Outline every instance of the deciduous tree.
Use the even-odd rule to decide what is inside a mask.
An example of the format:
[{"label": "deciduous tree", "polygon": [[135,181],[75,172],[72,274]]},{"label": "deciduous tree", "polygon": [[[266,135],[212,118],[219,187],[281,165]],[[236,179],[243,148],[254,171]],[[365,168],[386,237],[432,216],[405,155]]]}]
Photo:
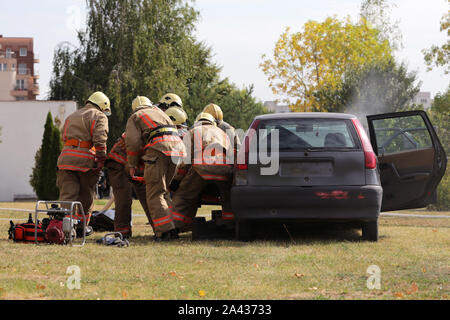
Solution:
[{"label": "deciduous tree", "polygon": [[364,19],[356,23],[352,23],[349,17],[342,21],[335,17],[329,17],[324,22],[310,21],[305,23],[301,32],[291,33],[288,27],[276,43],[272,59],[263,55],[263,61],[260,66],[268,78],[270,87],[275,94],[281,94],[286,97],[285,101],[291,104],[292,111],[334,111],[332,106],[319,104],[316,98],[316,93],[324,88],[334,91],[341,89],[344,74],[348,70],[360,71],[367,65],[387,63],[392,58],[389,41],[380,39],[378,30],[370,27]]},{"label": "deciduous tree", "polygon": [[[53,67],[53,75],[50,85],[50,99],[74,99],[83,106],[86,99],[93,91],[101,90],[110,98],[112,106],[112,114],[109,121],[110,131],[108,141],[109,147],[123,131],[127,120],[131,112],[131,102],[138,95],[146,95],[155,104],[165,93],[172,92],[178,94],[183,101],[191,122],[204,105],[217,100],[217,94],[222,82],[219,78],[220,68],[212,60],[211,48],[195,39],[194,30],[200,14],[190,5],[190,1],[180,0],[88,0],[87,28],[78,34],[79,45],[61,44],[55,51]],[[231,84],[230,91],[234,88]]]},{"label": "deciduous tree", "polygon": [[[425,61],[428,66],[428,71],[432,70],[435,67],[444,67],[445,74],[450,74],[450,10],[441,18],[440,28],[440,32],[447,32],[447,42],[441,45],[442,46],[433,45],[430,49],[421,51],[423,52]],[[448,0],[449,6],[450,4],[450,0]]]}]

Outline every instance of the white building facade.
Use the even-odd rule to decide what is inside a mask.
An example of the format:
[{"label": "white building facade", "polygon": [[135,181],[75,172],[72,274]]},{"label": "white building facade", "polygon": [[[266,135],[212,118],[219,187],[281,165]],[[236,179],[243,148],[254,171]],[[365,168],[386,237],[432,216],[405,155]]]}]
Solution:
[{"label": "white building facade", "polygon": [[10,201],[34,198],[35,194],[29,182],[31,173],[34,166],[34,160],[36,152],[40,148],[44,131],[44,127],[48,112],[50,111],[57,124],[63,125],[66,117],[77,110],[77,104],[73,101],[0,101],[0,155],[0,201]]},{"label": "white building facade", "polygon": [[431,93],[429,92],[419,92],[415,97],[413,101],[415,105],[423,105],[425,111],[431,108],[432,102]]},{"label": "white building facade", "polygon": [[264,105],[267,109],[269,112],[278,113],[286,113],[291,112],[291,111],[288,105],[279,105],[277,101],[266,101],[265,100]]}]

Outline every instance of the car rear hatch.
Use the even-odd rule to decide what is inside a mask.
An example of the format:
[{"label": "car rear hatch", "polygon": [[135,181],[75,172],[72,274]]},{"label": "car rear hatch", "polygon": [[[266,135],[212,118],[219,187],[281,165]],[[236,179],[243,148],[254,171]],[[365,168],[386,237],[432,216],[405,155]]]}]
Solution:
[{"label": "car rear hatch", "polygon": [[[357,131],[354,126],[354,119],[318,118],[295,118],[267,119],[259,121],[252,143],[257,142],[256,147],[250,149],[248,167],[248,186],[293,186],[306,188],[316,186],[358,186],[365,185],[365,153],[360,142]],[[275,170],[267,170],[272,166]],[[266,158],[271,159],[271,164]],[[266,171],[272,171],[269,175]],[[278,161],[278,168],[275,167]]]}]

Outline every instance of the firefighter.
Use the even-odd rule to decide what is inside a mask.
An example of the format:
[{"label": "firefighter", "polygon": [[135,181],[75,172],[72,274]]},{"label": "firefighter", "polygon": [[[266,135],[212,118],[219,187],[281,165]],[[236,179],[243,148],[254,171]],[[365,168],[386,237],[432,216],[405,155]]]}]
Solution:
[{"label": "firefighter", "polygon": [[236,163],[237,156],[237,152],[240,146],[240,140],[238,136],[235,131],[235,128],[228,123],[223,120],[223,112],[221,108],[215,104],[211,103],[204,107],[203,112],[211,114],[215,118],[217,126],[218,127],[225,132],[226,132],[230,140],[233,144],[234,152],[234,163]]},{"label": "firefighter", "polygon": [[[62,133],[62,137],[64,146],[57,163],[58,168],[57,183],[60,192],[59,201],[77,201],[81,202],[86,218],[86,229],[87,235],[92,234],[92,228],[88,226],[93,206],[93,202],[95,194],[96,184],[106,159],[106,146],[108,131],[108,117],[111,113],[110,100],[103,92],[95,92],[88,99],[84,107],[69,115],[65,122]],[[78,211],[76,214],[78,219],[83,223],[83,216]],[[78,228],[77,232],[82,232],[82,229]],[[78,225],[82,227],[82,223]]]},{"label": "firefighter", "polygon": [[177,107],[182,108],[183,106],[183,104],[181,99],[178,95],[171,93],[167,93],[169,94],[166,94],[162,97],[161,98],[157,106],[159,108],[164,111],[165,111],[170,107],[176,106]]},{"label": "firefighter", "polygon": [[187,132],[187,115],[185,111],[182,108],[178,107],[170,107],[165,111],[166,113],[172,121],[173,123],[177,128],[180,137],[183,138]]},{"label": "firefighter", "polygon": [[151,101],[147,97],[138,96],[132,103],[133,112],[128,121],[126,127],[126,138],[127,158],[130,176],[134,177],[138,166],[142,149],[144,153],[142,158],[145,162],[144,175],[146,186],[146,198],[149,211],[150,211],[155,230],[155,241],[166,241],[178,238],[178,234],[173,221],[169,207],[171,201],[168,186],[171,180],[174,175],[177,164],[180,158],[185,156],[186,150],[184,145],[178,134],[177,129],[167,114],[157,107],[152,105]]},{"label": "firefighter", "polygon": [[[153,229],[153,224],[150,213],[148,209],[146,198],[146,188],[144,183],[132,180],[128,173],[126,166],[127,162],[127,152],[125,144],[125,134],[124,132],[114,145],[108,155],[108,158],[105,163],[105,166],[108,170],[108,176],[113,192],[115,204],[114,231],[116,232],[120,232],[124,238],[130,238],[132,235],[132,228],[131,224],[132,218],[132,210],[133,190],[142,206],[150,224]],[[143,162],[138,165],[139,171],[135,174],[143,175]]]},{"label": "firefighter", "polygon": [[234,215],[231,209],[230,198],[230,194],[232,178],[232,165],[226,163],[226,154],[233,151],[228,137],[223,131],[216,126],[215,118],[210,113],[200,113],[196,119],[194,126],[189,132],[191,140],[191,155],[190,164],[184,162],[180,164],[170,186],[170,190],[174,192],[172,200],[173,205],[172,214],[176,226],[181,232],[191,230],[192,220],[195,216],[197,211],[199,201],[204,188],[208,183],[215,183],[219,191],[222,208],[222,215],[218,223],[230,227],[234,227]]}]

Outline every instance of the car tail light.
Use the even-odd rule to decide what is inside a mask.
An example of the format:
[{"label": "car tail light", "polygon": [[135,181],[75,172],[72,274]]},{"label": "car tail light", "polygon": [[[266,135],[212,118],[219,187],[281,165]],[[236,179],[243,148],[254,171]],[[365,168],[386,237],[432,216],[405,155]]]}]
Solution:
[{"label": "car tail light", "polygon": [[369,139],[365,131],[365,130],[358,119],[354,118],[352,121],[357,131],[359,137],[361,141],[364,153],[365,159],[365,167],[368,169],[372,169],[376,168],[377,164],[377,159]]},{"label": "car tail light", "polygon": [[237,156],[238,162],[236,165],[237,173],[236,171],[235,181],[236,185],[247,185],[247,173],[249,161],[249,153],[251,141],[252,141],[261,120],[254,120],[250,127],[250,128],[245,137]]}]

